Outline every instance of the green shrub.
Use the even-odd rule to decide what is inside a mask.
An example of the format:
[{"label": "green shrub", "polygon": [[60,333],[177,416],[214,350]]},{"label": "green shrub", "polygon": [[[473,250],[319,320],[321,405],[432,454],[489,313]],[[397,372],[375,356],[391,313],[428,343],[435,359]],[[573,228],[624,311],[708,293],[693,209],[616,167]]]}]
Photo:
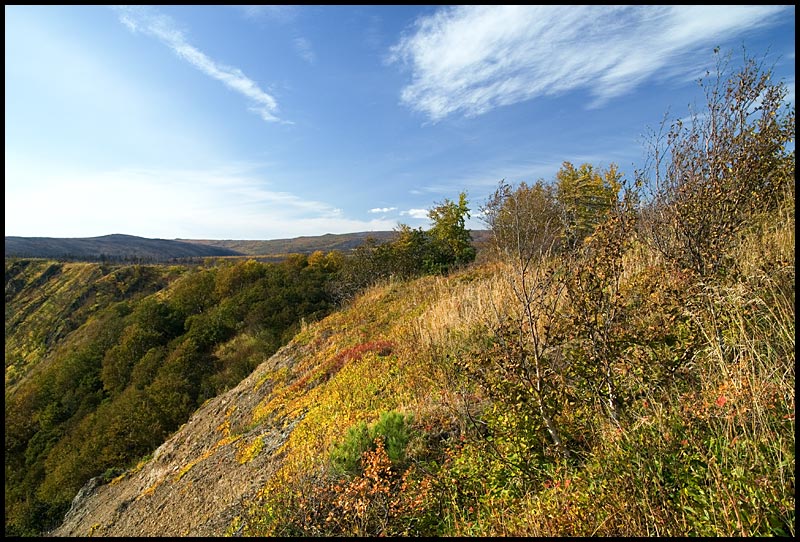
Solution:
[{"label": "green shrub", "polygon": [[382,438],[387,454],[394,465],[399,466],[405,462],[406,456],[405,451],[412,434],[410,426],[411,415],[405,415],[395,411],[383,413],[378,421],[372,424],[368,425],[363,421],[351,427],[342,442],[334,447],[330,457],[332,466],[336,472],[343,473],[358,474],[360,462],[363,452],[375,450],[374,442],[377,437]]}]

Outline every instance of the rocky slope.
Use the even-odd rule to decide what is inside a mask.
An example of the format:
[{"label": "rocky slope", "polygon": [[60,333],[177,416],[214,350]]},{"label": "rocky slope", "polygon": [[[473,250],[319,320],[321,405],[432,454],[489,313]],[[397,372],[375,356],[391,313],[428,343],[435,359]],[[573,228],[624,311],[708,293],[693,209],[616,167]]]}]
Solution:
[{"label": "rocky slope", "polygon": [[[236,387],[204,404],[181,429],[156,450],[150,461],[102,486],[97,479],[92,479],[75,498],[63,524],[49,535],[59,536],[222,536],[234,518],[242,513],[244,503],[254,496],[277,466],[280,459],[278,451],[298,419],[275,419],[250,428],[254,408],[273,391],[267,377],[275,371],[292,366],[303,353],[303,347],[293,343],[279,351]],[[259,440],[263,445],[258,454],[248,454],[246,450]]]}]

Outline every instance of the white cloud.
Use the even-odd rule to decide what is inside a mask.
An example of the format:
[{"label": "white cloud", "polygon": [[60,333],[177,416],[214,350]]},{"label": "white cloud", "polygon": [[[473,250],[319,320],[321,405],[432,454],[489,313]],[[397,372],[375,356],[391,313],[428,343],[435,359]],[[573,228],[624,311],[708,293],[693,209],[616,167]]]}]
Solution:
[{"label": "white cloud", "polygon": [[396,207],[384,207],[382,208],[374,208],[369,210],[368,212],[371,213],[387,213],[393,211],[397,209]]},{"label": "white cloud", "polygon": [[268,122],[281,121],[276,115],[278,106],[274,97],[262,90],[257,83],[246,76],[240,69],[215,62],[201,51],[188,43],[183,33],[171,18],[144,6],[124,6],[116,8],[121,22],[134,32],[139,32],[156,38],[172,49],[174,53],[207,75],[221,82],[229,88],[243,95],[254,104],[249,109]]},{"label": "white cloud", "polygon": [[316,56],[311,45],[310,41],[302,37],[298,37],[293,40],[293,44],[296,51],[301,58],[308,62],[312,64],[315,62]]},{"label": "white cloud", "polygon": [[420,219],[424,219],[428,218],[428,209],[410,209],[406,211],[401,211],[401,215],[405,216],[409,216],[413,218]]},{"label": "white cloud", "polygon": [[548,95],[555,95],[584,88],[595,97],[595,105],[627,93],[647,79],[668,76],[684,77],[690,68],[684,54],[701,47],[711,47],[742,32],[771,23],[791,6],[471,6],[445,7],[416,21],[413,33],[402,38],[390,51],[388,62],[400,62],[410,68],[412,80],[401,92],[401,102],[435,121],[456,113],[474,117],[497,107]]}]

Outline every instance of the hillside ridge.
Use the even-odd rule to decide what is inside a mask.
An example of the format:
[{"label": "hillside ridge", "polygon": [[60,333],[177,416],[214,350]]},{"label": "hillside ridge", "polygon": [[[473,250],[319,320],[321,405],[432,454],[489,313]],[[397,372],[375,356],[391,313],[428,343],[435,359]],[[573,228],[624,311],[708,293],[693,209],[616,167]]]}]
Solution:
[{"label": "hillside ridge", "polygon": [[[229,257],[260,256],[277,258],[292,254],[310,254],[316,251],[328,252],[333,251],[348,252],[370,240],[379,243],[391,241],[398,235],[396,231],[369,231],[340,234],[327,233],[322,235],[265,240],[166,239],[141,237],[119,233],[87,238],[31,237],[5,236],[5,258],[39,258],[84,261],[116,260],[163,261],[210,257]],[[473,240],[477,245],[487,238],[486,230],[472,230]]]},{"label": "hillside ridge", "polygon": [[160,261],[183,258],[191,258],[215,256],[235,256],[241,253],[227,248],[201,245],[175,240],[146,238],[123,234],[112,234],[97,237],[79,238],[29,237],[5,236],[5,257],[61,259],[72,260],[139,260]]}]

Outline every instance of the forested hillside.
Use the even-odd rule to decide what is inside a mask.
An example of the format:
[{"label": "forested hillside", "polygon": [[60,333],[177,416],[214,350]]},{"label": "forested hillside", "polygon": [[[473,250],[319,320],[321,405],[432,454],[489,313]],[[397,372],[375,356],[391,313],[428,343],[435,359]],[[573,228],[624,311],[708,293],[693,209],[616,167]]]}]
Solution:
[{"label": "forested hillside", "polygon": [[123,261],[137,263],[148,263],[190,258],[198,258],[218,256],[235,256],[241,253],[225,247],[204,245],[174,240],[152,239],[120,234],[113,234],[98,237],[86,238],[19,237],[5,236],[5,258],[39,258],[75,261]]},{"label": "forested hillside", "polygon": [[795,536],[795,114],[785,90],[751,62],[736,73],[705,82],[710,108],[667,126],[651,143],[652,167],[628,178],[617,168],[565,162],[553,179],[513,185],[503,182],[479,208],[491,234],[491,247],[479,258],[464,220],[472,210],[465,194],[433,206],[429,231],[400,226],[390,242],[364,244],[350,254],[335,252],[297,255],[280,264],[216,262],[197,267],[64,265],[44,262],[6,261],[6,534],[74,536]]}]

